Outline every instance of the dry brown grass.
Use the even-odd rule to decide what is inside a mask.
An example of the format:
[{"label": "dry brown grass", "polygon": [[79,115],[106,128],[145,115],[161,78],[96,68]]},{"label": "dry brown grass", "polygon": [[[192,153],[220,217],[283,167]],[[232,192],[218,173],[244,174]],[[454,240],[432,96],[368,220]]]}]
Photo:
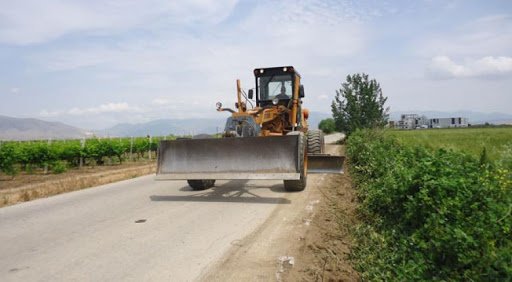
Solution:
[{"label": "dry brown grass", "polygon": [[150,174],[155,173],[156,167],[156,163],[142,163],[135,165],[121,166],[115,167],[95,168],[95,171],[73,171],[52,177],[44,176],[34,180],[37,176],[29,176],[29,180],[19,179],[24,176],[18,176],[15,180],[10,183],[12,187],[9,186],[9,182],[4,180],[2,182],[3,186],[0,190],[0,207],[11,205],[18,203],[68,192],[92,187]]}]

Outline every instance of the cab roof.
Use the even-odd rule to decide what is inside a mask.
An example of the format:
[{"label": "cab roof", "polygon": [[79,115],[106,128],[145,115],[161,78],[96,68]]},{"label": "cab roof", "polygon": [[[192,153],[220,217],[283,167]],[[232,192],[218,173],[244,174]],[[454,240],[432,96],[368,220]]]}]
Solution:
[{"label": "cab roof", "polygon": [[293,66],[283,66],[279,67],[261,68],[255,68],[253,72],[256,77],[268,76],[272,75],[289,73],[290,74],[294,74],[300,77],[300,75],[295,69]]}]

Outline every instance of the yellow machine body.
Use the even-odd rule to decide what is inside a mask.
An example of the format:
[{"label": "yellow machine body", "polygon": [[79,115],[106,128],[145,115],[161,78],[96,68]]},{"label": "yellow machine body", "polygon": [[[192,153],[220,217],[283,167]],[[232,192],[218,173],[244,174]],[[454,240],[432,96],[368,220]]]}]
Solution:
[{"label": "yellow machine body", "polygon": [[254,70],[256,81],[256,94],[255,105],[248,109],[248,104],[252,104],[254,92],[250,89],[248,95],[243,92],[239,80],[237,80],[237,101],[234,109],[223,108],[221,103],[217,103],[217,111],[222,112],[226,111],[231,113],[221,138],[173,140],[161,141],[159,149],[157,173],[157,179],[184,179],[197,181],[201,179],[281,179],[293,186],[301,181],[299,190],[305,186],[305,176],[309,173],[342,173],[343,157],[324,154],[323,138],[318,131],[310,132],[308,124],[309,111],[301,106],[304,92],[299,73],[291,66],[272,68],[259,68]]}]

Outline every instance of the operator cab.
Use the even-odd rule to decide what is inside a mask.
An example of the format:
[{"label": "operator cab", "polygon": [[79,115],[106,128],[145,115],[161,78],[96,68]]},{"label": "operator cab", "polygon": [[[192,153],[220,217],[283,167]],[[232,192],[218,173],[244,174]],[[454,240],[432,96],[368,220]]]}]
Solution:
[{"label": "operator cab", "polygon": [[[255,69],[254,72],[256,83],[256,102],[257,106],[262,107],[274,104],[279,105],[283,105],[287,107],[291,106],[290,102],[293,98],[293,92],[296,82],[300,84],[300,75],[296,72],[292,66],[284,66],[286,67],[262,68]],[[303,98],[303,89],[301,84],[300,87],[300,97]],[[248,96],[252,97],[252,91],[250,91]]]}]

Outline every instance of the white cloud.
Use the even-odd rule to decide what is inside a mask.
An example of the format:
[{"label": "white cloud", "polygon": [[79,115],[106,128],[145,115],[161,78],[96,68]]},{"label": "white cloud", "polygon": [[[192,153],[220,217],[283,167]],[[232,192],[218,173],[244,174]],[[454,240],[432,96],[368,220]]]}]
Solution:
[{"label": "white cloud", "polygon": [[53,111],[43,110],[38,114],[42,117],[56,117],[61,115],[61,112],[57,111]]},{"label": "white cloud", "polygon": [[140,108],[131,106],[126,103],[127,102],[123,102],[121,103],[109,103],[100,105],[96,107],[84,108],[76,108],[78,107],[73,108],[68,111],[67,110],[67,114],[74,115],[93,114],[108,113],[131,112],[136,112],[140,111]]},{"label": "white cloud", "polygon": [[512,74],[512,57],[495,57],[489,56],[474,60],[467,59],[464,63],[458,64],[448,57],[446,56],[437,56],[432,59],[428,71],[431,76],[435,78],[456,78],[479,77],[495,77]]},{"label": "white cloud", "polygon": [[163,98],[156,98],[152,100],[152,103],[156,105],[167,105],[171,102],[167,99]]},{"label": "white cloud", "polygon": [[0,43],[23,45],[44,42],[75,32],[94,32],[98,34],[112,33],[147,24],[169,26],[187,23],[213,23],[221,21],[229,15],[237,0],[206,0],[184,1],[151,0],[143,1],[95,0],[88,1],[72,0],[48,0],[44,1],[34,0],[25,0],[23,1],[4,1],[0,10]]},{"label": "white cloud", "polygon": [[416,40],[412,47],[418,55],[425,57],[432,57],[442,53],[447,56],[470,57],[482,57],[489,54],[500,55],[510,55],[512,42],[512,16],[508,15],[493,15],[483,17],[473,20],[461,25],[457,25],[439,31],[427,33],[422,35],[419,40]]},{"label": "white cloud", "polygon": [[323,95],[319,95],[318,98],[322,100],[324,100],[328,99],[328,95],[322,94]]},{"label": "white cloud", "polygon": [[68,110],[64,111],[54,111],[42,110],[39,116],[46,117],[69,116],[69,115],[73,116],[77,116],[91,114],[98,114],[121,113],[127,112],[130,113],[138,113],[144,111],[140,107],[132,106],[125,102],[118,103],[110,103],[102,104],[98,106],[85,108],[74,107]]},{"label": "white cloud", "polygon": [[14,94],[18,94],[20,91],[21,90],[17,87],[12,87],[10,90],[11,93]]},{"label": "white cloud", "polygon": [[[188,107],[179,107],[171,112],[167,111],[164,115],[204,115],[212,111],[215,115],[214,106],[217,100],[230,105],[235,101],[235,79],[240,78],[245,89],[254,87],[253,68],[293,64],[304,77],[306,88],[321,94],[334,90],[321,81],[314,85],[315,80],[310,78],[346,74],[340,68],[340,60],[351,57],[363,52],[367,41],[367,31],[347,3],[341,8],[329,2],[307,0],[298,5],[293,1],[277,2],[273,1],[257,2],[252,10],[234,23],[227,25],[211,25],[194,35],[187,30],[180,31],[163,29],[156,29],[137,38],[121,38],[114,44],[104,44],[96,42],[58,46],[50,51],[36,53],[29,56],[29,60],[42,71],[75,72],[86,73],[94,67],[94,77],[101,77],[101,83],[116,85],[121,84],[128,89],[123,94],[139,97],[152,93],[147,102],[160,107],[148,107],[148,113],[158,111],[168,101],[167,107],[175,104],[177,100],[185,99],[188,106],[192,105],[194,101],[199,102],[198,106]],[[315,108],[322,103],[316,99],[308,99],[308,108]],[[162,101],[152,97],[166,97]]]}]

